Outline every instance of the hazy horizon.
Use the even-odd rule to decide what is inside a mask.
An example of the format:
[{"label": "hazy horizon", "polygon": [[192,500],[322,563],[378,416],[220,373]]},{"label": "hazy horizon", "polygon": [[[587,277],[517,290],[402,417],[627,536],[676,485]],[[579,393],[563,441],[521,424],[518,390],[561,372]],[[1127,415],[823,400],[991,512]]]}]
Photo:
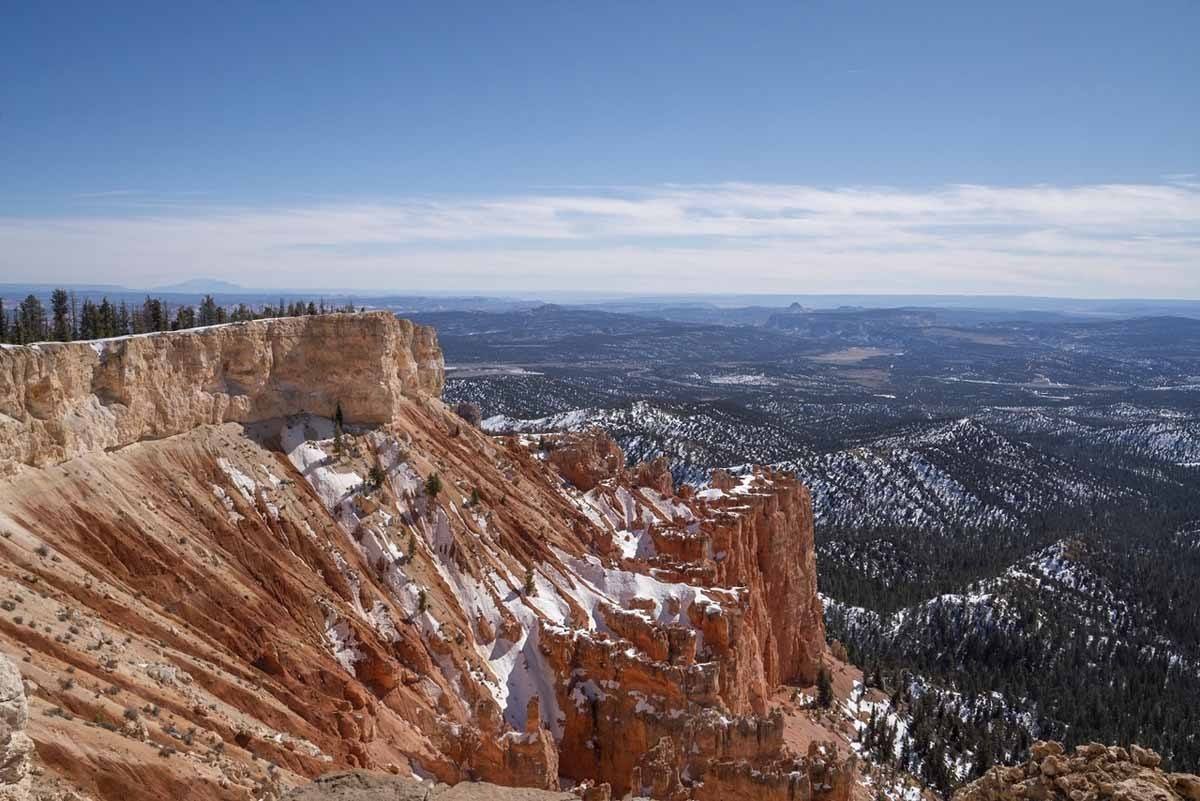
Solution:
[{"label": "hazy horizon", "polygon": [[272,304],[279,296],[288,301],[323,299],[330,302],[353,301],[374,308],[384,301],[487,301],[510,309],[547,304],[627,310],[640,307],[649,309],[687,306],[723,308],[784,308],[793,304],[815,309],[832,309],[840,307],[872,309],[901,308],[938,308],[970,310],[1056,312],[1075,314],[1157,315],[1186,312],[1187,316],[1200,316],[1200,300],[1191,298],[1101,297],[965,293],[655,293],[554,290],[545,291],[471,292],[432,289],[420,292],[397,287],[354,292],[343,288],[254,287],[193,278],[177,284],[142,287],[105,284],[38,283],[0,282],[0,297],[14,305],[29,292],[47,301],[53,289],[63,288],[81,298],[137,300],[143,295],[160,297],[184,305],[197,302],[208,294],[225,303],[248,302],[253,305]]}]

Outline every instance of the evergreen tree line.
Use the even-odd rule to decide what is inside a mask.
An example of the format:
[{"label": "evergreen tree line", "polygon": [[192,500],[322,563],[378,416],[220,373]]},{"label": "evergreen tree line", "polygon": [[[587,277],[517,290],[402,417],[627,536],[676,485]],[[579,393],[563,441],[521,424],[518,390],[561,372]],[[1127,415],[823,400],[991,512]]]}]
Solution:
[{"label": "evergreen tree line", "polygon": [[212,295],[205,295],[198,305],[182,304],[173,305],[161,298],[148,295],[140,305],[131,305],[123,300],[115,304],[105,296],[98,303],[89,298],[79,301],[73,292],[58,288],[51,293],[49,310],[36,295],[30,294],[13,309],[6,309],[4,300],[0,297],[0,343],[19,344],[47,341],[77,341],[155,332],[180,330],[232,322],[356,311],[353,304],[327,305],[324,299],[286,302],[281,297],[277,305],[248,306],[245,302],[229,306],[218,304]]}]

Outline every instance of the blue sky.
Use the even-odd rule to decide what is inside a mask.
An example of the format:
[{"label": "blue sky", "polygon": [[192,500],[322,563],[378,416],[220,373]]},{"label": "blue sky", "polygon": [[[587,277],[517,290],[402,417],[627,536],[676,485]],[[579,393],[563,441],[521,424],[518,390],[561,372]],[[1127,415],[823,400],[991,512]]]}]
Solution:
[{"label": "blue sky", "polygon": [[640,3],[238,4],[11,4],[0,39],[0,280],[109,281],[147,287],[204,274],[259,286],[493,290],[804,291],[1023,292],[1037,295],[1200,295],[1200,3],[1145,3]]}]

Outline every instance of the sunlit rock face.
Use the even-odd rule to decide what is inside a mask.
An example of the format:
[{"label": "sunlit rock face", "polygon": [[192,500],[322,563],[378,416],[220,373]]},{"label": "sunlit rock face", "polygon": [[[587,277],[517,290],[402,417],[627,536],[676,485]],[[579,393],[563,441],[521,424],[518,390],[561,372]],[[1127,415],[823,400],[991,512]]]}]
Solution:
[{"label": "sunlit rock face", "polygon": [[[29,731],[43,771],[96,798],[261,799],[335,769],[362,768],[453,783],[472,779],[555,791],[564,780],[619,797],[629,791],[657,798],[847,799],[851,766],[823,747],[791,754],[772,694],[781,683],[811,684],[827,655],[817,586],[808,490],[785,474],[720,475],[707,490],[676,492],[662,465],[627,466],[612,440],[488,437],[441,403],[442,359],[432,331],[378,313],[280,320],[87,344],[3,350],[7,477],[0,479],[0,651],[28,656],[17,664],[32,690]],[[330,419],[340,404],[345,425]]]},{"label": "sunlit rock face", "polygon": [[95,341],[0,348],[0,469],[12,470],[14,464],[48,465],[90,452],[185,432],[201,424],[254,421],[302,412],[332,417],[339,402],[346,420],[367,423],[388,423],[400,396],[416,394],[439,395],[445,378],[442,356],[433,330],[380,312],[281,318]]}]

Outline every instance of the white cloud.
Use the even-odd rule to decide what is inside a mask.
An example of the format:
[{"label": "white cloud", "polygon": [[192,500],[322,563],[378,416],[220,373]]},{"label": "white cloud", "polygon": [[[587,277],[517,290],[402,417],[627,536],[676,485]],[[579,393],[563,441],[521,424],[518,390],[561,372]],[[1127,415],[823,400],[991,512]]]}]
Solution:
[{"label": "white cloud", "polygon": [[442,289],[484,292],[589,289],[637,292],[980,292],[1099,296],[1200,296],[1200,185],[1182,178],[1165,184],[1012,187],[957,185],[917,191],[872,187],[841,188],[733,183],[707,186],[664,186],[458,199],[410,198],[384,202],[347,202],[264,208],[177,205],[86,216],[0,218],[0,272],[7,281],[111,282],[146,286],[202,275],[251,285],[418,291]]}]

